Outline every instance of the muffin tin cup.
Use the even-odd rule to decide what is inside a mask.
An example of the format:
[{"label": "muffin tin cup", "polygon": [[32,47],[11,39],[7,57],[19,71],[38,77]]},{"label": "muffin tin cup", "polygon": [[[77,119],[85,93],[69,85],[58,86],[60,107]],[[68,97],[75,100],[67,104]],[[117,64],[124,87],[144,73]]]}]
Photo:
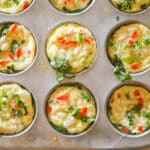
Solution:
[{"label": "muffin tin cup", "polygon": [[[122,26],[127,25],[131,23],[131,24],[134,23],[140,23],[144,25],[150,29],[150,26],[145,23],[141,22],[142,21],[132,20],[128,20],[121,22],[117,24],[113,27],[111,28],[107,35],[105,39],[105,45],[104,43],[105,47],[104,50],[105,48],[105,54],[107,58],[112,66],[114,69],[114,67],[110,59],[108,54],[107,47],[108,40],[113,33]],[[131,76],[134,77],[145,74],[146,73],[150,71],[150,67],[142,71],[135,73],[130,73]]]},{"label": "muffin tin cup", "polygon": [[141,15],[141,14],[145,13],[150,10],[150,5],[147,9],[136,12],[131,12],[133,13],[128,12],[124,12],[118,9],[114,6],[110,0],[109,1],[110,6],[115,10],[115,11],[120,13],[121,14],[131,16],[137,15]]},{"label": "muffin tin cup", "polygon": [[32,35],[35,41],[35,49],[36,47],[34,59],[30,65],[28,67],[21,71],[17,73],[12,73],[12,74],[0,72],[0,75],[10,77],[12,77],[20,75],[31,69],[31,68],[34,64],[37,58],[38,54],[38,46],[37,42],[38,44],[37,39],[35,35],[32,31],[32,29],[31,31],[28,27],[24,26],[25,25],[20,23],[20,22],[13,21],[9,21],[7,22],[0,22],[0,25],[12,23],[16,23],[20,25],[22,25],[31,32]]},{"label": "muffin tin cup", "polygon": [[[71,138],[75,138],[80,137],[86,134],[91,131],[97,122],[99,117],[99,104],[96,97],[95,97],[89,88],[85,85],[80,82],[75,82],[68,81],[61,83],[57,84],[52,88],[51,88],[46,96],[44,107],[44,109],[45,119],[47,120],[47,124],[51,130],[55,132],[57,134],[64,137]],[[53,128],[53,127],[49,121],[48,118],[46,110],[47,104],[47,103],[52,92],[58,87],[62,85],[69,84],[73,84],[71,83],[75,84],[74,83],[83,85],[83,86],[89,90],[94,98],[96,107],[96,112],[97,110],[95,121],[84,131],[78,134],[72,135],[70,134],[66,135],[68,134],[64,134],[60,132]]]},{"label": "muffin tin cup", "polygon": [[119,88],[121,88],[121,87],[126,85],[133,86],[139,86],[144,88],[150,92],[150,87],[144,83],[137,81],[127,81],[127,82],[119,84],[120,85],[117,85],[111,90],[106,98],[105,103],[105,113],[107,120],[108,123],[112,129],[113,130],[117,133],[124,137],[131,138],[139,138],[144,136],[150,133],[150,130],[148,130],[140,134],[136,135],[134,135],[126,134],[120,131],[112,125],[112,124],[109,118],[107,109],[108,103],[110,99],[111,95],[112,97],[113,92]]},{"label": "muffin tin cup", "polygon": [[0,132],[0,137],[9,138],[14,138],[20,136],[21,136],[26,133],[32,128],[35,123],[36,120],[38,116],[38,107],[37,100],[35,96],[27,86],[27,89],[24,85],[24,84],[13,81],[2,81],[4,82],[0,82],[0,86],[4,84],[15,83],[19,85],[28,91],[29,91],[32,97],[34,109],[35,109],[34,117],[30,125],[22,131],[16,134],[7,134],[9,135],[1,134]]},{"label": "muffin tin cup", "polygon": [[36,0],[32,0],[31,4],[25,9],[17,13],[12,13],[14,14],[8,13],[0,12],[0,15],[7,16],[11,16],[9,17],[13,16],[11,17],[15,16],[18,16],[23,14],[29,10],[31,9],[31,8],[34,4]]},{"label": "muffin tin cup", "polygon": [[69,13],[58,10],[52,3],[50,0],[48,0],[53,10],[58,13],[63,15],[70,16],[76,16],[84,13],[88,11],[94,4],[96,0],[92,0],[92,2],[85,8],[79,12],[73,13]]},{"label": "muffin tin cup", "polygon": [[74,75],[76,76],[74,77],[79,76],[83,74],[88,71],[93,67],[97,60],[99,52],[98,50],[97,41],[94,34],[93,35],[93,31],[92,33],[91,30],[89,30],[89,28],[86,27],[86,26],[76,22],[72,21],[65,21],[67,22],[62,22],[58,24],[56,24],[52,27],[50,28],[47,35],[46,36],[45,42],[46,40],[45,45],[45,56],[48,63],[51,68],[53,68],[54,72],[55,70],[51,65],[49,62],[46,50],[47,48],[47,43],[49,36],[53,31],[54,30],[58,27],[67,23],[74,23],[82,26],[86,28],[87,28],[91,33],[95,41],[96,45],[96,52],[94,60],[86,69],[84,69],[81,71],[77,73],[65,73],[63,74],[70,75]]}]

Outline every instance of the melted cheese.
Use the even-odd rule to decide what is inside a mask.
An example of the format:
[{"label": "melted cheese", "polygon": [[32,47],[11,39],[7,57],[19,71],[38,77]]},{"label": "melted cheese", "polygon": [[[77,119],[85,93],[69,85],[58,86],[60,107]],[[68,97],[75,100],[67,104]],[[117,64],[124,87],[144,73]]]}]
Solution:
[{"label": "melted cheese", "polygon": [[[150,67],[150,50],[149,52],[150,46],[150,29],[146,26],[142,24],[138,23],[130,23],[132,24],[124,25],[122,26],[113,33],[109,39],[107,48],[108,54],[112,62],[116,54],[119,57],[123,63],[125,70],[128,72],[134,73],[143,71]],[[137,68],[136,65],[134,68],[134,63],[136,63],[138,64]]]},{"label": "melted cheese", "polygon": [[145,89],[145,88],[138,86],[122,86],[122,87],[114,91],[111,97],[110,98],[108,105],[109,107],[108,113],[110,121],[111,121],[116,128],[122,132],[124,132],[127,134],[140,134],[142,133],[150,127],[150,118],[147,116],[146,118],[146,114],[148,114],[150,115],[150,92]]},{"label": "melted cheese", "polygon": [[[52,93],[51,94],[48,101],[48,107],[51,107],[51,112],[48,113],[48,118],[51,123],[55,126],[57,126],[65,128],[69,134],[78,134],[84,131],[89,127],[96,117],[96,108],[95,101],[92,95],[90,93],[90,98],[88,101],[83,97],[81,93],[84,92],[89,92],[86,88],[82,87],[82,89],[80,89],[75,86],[70,85],[66,85],[64,86],[60,86]],[[72,110],[71,108],[76,108],[80,110],[80,109],[84,107],[86,107],[87,111],[84,116],[85,117],[88,119],[85,122],[80,118],[75,117],[73,114],[74,109]],[[67,101],[65,100],[59,101],[57,98],[67,93],[69,95],[69,99]]]},{"label": "melted cheese", "polygon": [[[22,87],[17,84],[13,83],[8,83],[10,84],[5,84],[0,86],[0,102],[1,104],[4,98],[5,98],[3,94],[4,90],[7,94],[7,99],[6,103],[0,106],[0,133],[3,134],[15,134],[20,132],[28,127],[32,122],[34,115],[34,110],[32,102],[32,97],[28,90],[22,88]],[[27,110],[28,113],[26,115],[18,116],[13,114],[12,110],[13,110],[12,106],[14,102],[14,100],[12,97],[13,94],[15,94],[19,96],[21,100],[24,104],[26,106]]]},{"label": "melted cheese", "polygon": [[32,2],[32,0],[16,0],[16,2],[13,0],[0,0],[0,12],[10,14],[15,14],[20,12],[26,9],[26,7],[28,7]]},{"label": "melted cheese", "polygon": [[[82,71],[87,68],[92,64],[95,59],[97,50],[96,43],[96,42],[91,32],[86,28],[78,24],[74,23],[65,23],[55,28],[51,33],[48,38],[46,46],[46,51],[47,57],[51,60],[52,60],[57,57],[57,58],[62,59],[66,59],[71,69],[68,73],[77,73]],[[78,37],[80,39],[77,39],[77,35],[82,37]],[[62,41],[60,40],[61,38],[62,40]],[[64,44],[63,42],[64,39]]]}]

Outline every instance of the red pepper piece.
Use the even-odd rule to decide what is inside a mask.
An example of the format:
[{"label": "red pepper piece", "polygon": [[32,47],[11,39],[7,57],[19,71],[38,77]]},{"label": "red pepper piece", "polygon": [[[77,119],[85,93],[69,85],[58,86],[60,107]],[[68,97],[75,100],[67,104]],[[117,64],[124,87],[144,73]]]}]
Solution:
[{"label": "red pepper piece", "polygon": [[135,43],[134,42],[133,40],[129,40],[128,43],[129,46],[131,46]]},{"label": "red pepper piece", "polygon": [[138,32],[136,31],[132,34],[131,38],[137,38],[138,36]]},{"label": "red pepper piece", "polygon": [[8,53],[8,57],[13,60],[14,60],[14,56],[13,53]]},{"label": "red pepper piece", "polygon": [[48,106],[47,109],[47,113],[50,113],[52,111],[52,107],[50,106]]},{"label": "red pepper piece", "polygon": [[26,0],[23,4],[23,9],[26,9],[29,5],[29,4]]},{"label": "red pepper piece", "polygon": [[144,127],[142,126],[138,126],[138,130],[139,132],[143,132]]},{"label": "red pepper piece", "polygon": [[135,62],[131,64],[131,68],[134,70],[139,69],[140,65],[139,63]]},{"label": "red pepper piece", "polygon": [[88,110],[87,107],[83,107],[79,109],[81,110],[79,112],[81,116],[85,116],[86,115]]},{"label": "red pepper piece", "polygon": [[14,109],[18,109],[19,107],[19,106],[15,101],[13,104],[12,102],[12,106]]},{"label": "red pepper piece", "polygon": [[129,133],[129,128],[125,127],[124,130],[126,133]]},{"label": "red pepper piece", "polygon": [[17,48],[16,53],[17,58],[19,58],[22,54],[22,49],[21,48]]},{"label": "red pepper piece", "polygon": [[0,60],[0,64],[3,68],[4,67],[9,63],[7,60],[2,60],[1,62]]},{"label": "red pepper piece", "polygon": [[11,33],[15,32],[16,28],[17,30],[18,24],[15,23],[15,25],[14,23],[10,31]]},{"label": "red pepper piece", "polygon": [[84,40],[86,43],[91,44],[92,40],[92,38],[90,37],[85,37]]},{"label": "red pepper piece", "polygon": [[134,96],[136,97],[140,96],[140,94],[139,90],[134,90],[136,91],[133,91]]},{"label": "red pepper piece", "polygon": [[63,95],[62,95],[58,97],[57,98],[58,101],[69,101],[69,94],[65,94]]},{"label": "red pepper piece", "polygon": [[138,98],[138,104],[141,106],[145,105],[144,104],[144,102],[143,98],[139,97],[141,98]]}]

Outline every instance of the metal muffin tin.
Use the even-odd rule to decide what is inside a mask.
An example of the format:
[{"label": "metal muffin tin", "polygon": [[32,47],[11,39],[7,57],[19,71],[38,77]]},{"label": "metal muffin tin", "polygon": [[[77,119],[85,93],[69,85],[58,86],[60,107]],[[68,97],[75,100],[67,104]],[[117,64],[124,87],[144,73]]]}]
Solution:
[{"label": "metal muffin tin", "polygon": [[[91,131],[94,126],[98,120],[99,116],[99,105],[97,100],[89,88],[81,83],[77,82],[64,82],[56,85],[52,88],[51,88],[46,97],[44,109],[45,116],[47,121],[48,121],[48,123],[52,130],[58,134],[59,135],[70,138],[83,136],[84,135]],[[95,103],[96,110],[96,114],[95,121],[84,131],[78,134],[70,135],[72,134],[64,134],[56,130],[53,126],[48,119],[47,112],[46,113],[47,103],[49,99],[49,98],[54,91],[59,87],[64,85],[68,85],[71,84],[79,84],[84,87],[90,92],[94,99]]]},{"label": "metal muffin tin", "polygon": [[[34,7],[27,12],[22,14],[13,16],[13,22],[20,22],[27,25],[31,29],[32,29],[36,36],[39,48],[37,61],[36,61],[31,69],[18,76],[12,76],[0,75],[1,81],[14,81],[23,85],[25,85],[31,89],[34,95],[36,95],[39,108],[38,118],[33,128],[25,134],[21,136],[12,138],[7,138],[1,137],[0,143],[1,147],[10,149],[18,147],[23,148],[38,148],[61,149],[90,149],[88,148],[97,149],[117,149],[122,148],[122,149],[142,147],[145,146],[150,146],[149,140],[150,138],[150,134],[139,138],[129,138],[122,136],[112,129],[107,119],[106,111],[105,106],[106,102],[106,98],[111,90],[118,85],[118,81],[112,72],[112,66],[110,63],[106,54],[105,41],[108,34],[112,27],[118,24],[116,17],[120,18],[119,22],[124,22],[127,20],[135,20],[149,25],[150,27],[150,22],[148,18],[150,12],[148,11],[143,14],[139,15],[126,15],[116,12],[109,2],[105,0],[96,0],[94,5],[86,12],[76,16],[70,16],[59,13],[51,8],[48,0],[36,0]],[[91,69],[87,72],[75,78],[75,82],[81,82],[89,87],[93,93],[97,100],[100,105],[99,108],[100,117],[98,119],[94,127],[91,131],[80,137],[68,138],[57,134],[51,130],[46,118],[45,113],[45,98],[50,89],[56,85],[56,77],[54,72],[47,62],[47,59],[45,55],[45,42],[50,29],[57,25],[67,21],[72,22],[77,22],[86,26],[92,31],[95,36],[99,52],[97,61]],[[146,72],[145,74],[140,74],[137,76],[133,76],[133,80],[149,84],[149,76],[150,72]],[[1,22],[9,22],[12,20],[12,16],[0,15]],[[40,63],[44,64],[46,69],[41,69]]]},{"label": "metal muffin tin", "polygon": [[33,126],[37,118],[38,112],[38,105],[36,99],[36,98],[32,93],[29,89],[28,91],[28,88],[27,88],[23,85],[14,81],[4,81],[6,82],[2,82],[1,81],[0,86],[7,84],[9,84],[14,83],[19,85],[23,88],[25,89],[31,94],[32,98],[32,102],[34,109],[34,117],[30,125],[26,128],[20,132],[16,134],[10,134],[4,135],[6,134],[0,134],[0,137],[10,138],[14,138],[20,136],[21,136],[29,131]]},{"label": "metal muffin tin", "polygon": [[93,6],[96,0],[92,0],[90,3],[89,5],[88,3],[88,6],[80,11],[78,12],[73,12],[75,13],[71,12],[73,13],[66,12],[60,11],[62,10],[57,9],[51,1],[52,0],[48,0],[51,5],[51,6],[55,12],[56,11],[58,13],[69,16],[74,16],[79,15],[86,12],[87,11]]},{"label": "metal muffin tin", "polygon": [[150,10],[150,6],[147,8],[143,10],[135,12],[125,12],[121,10],[120,10],[113,5],[111,1],[112,0],[108,0],[112,8],[116,10],[118,12],[125,15],[134,15],[132,16],[137,15],[139,15],[144,13],[149,10]]},{"label": "metal muffin tin", "polygon": [[[96,52],[94,60],[87,68],[85,68],[79,72],[75,73],[69,73],[61,72],[67,75],[73,75],[78,76],[83,74],[90,70],[92,68],[96,61],[98,56],[98,51],[99,51],[97,46],[97,42],[95,36],[94,35],[89,29],[89,28],[86,27],[86,26],[76,22],[72,22],[66,21],[68,22],[64,22],[57,25],[50,30],[48,36],[47,34],[47,38],[45,44],[45,55],[47,59],[49,65],[53,68],[50,64],[48,58],[47,54],[46,53],[47,42],[49,37],[53,31],[62,25],[68,24],[69,23],[73,23],[81,26],[89,30],[90,33],[91,33],[95,41],[96,47]],[[53,69],[54,71],[56,70],[54,69]]]},{"label": "metal muffin tin", "polygon": [[0,14],[6,16],[15,16],[20,15],[26,12],[30,9],[31,9],[31,8],[34,4],[36,0],[32,0],[31,4],[25,9],[17,13],[5,13],[0,11]]},{"label": "metal muffin tin", "polygon": [[28,67],[23,70],[16,73],[6,73],[0,72],[0,75],[9,76],[15,76],[20,75],[27,71],[32,67],[35,62],[37,58],[38,52],[38,46],[36,36],[34,34],[29,28],[18,22],[12,21],[8,22],[1,22],[0,25],[5,25],[3,24],[7,25],[6,24],[16,23],[20,25],[23,25],[28,31],[29,29],[29,33],[30,31],[35,41],[35,54],[34,58],[32,62]]},{"label": "metal muffin tin", "polygon": [[[144,23],[140,22],[141,21],[131,20],[126,20],[128,21],[124,21],[119,23],[112,28],[108,34],[105,42],[105,46],[106,54],[112,66],[114,67],[108,55],[107,47],[109,38],[110,38],[113,33],[121,27],[125,25],[131,24],[134,23],[139,23],[144,25],[150,29],[150,27]],[[141,75],[148,72],[150,69],[150,67],[142,71],[135,73],[131,73],[130,72],[131,76],[136,76]]]},{"label": "metal muffin tin", "polygon": [[107,119],[109,123],[113,130],[117,132],[119,134],[125,137],[132,138],[139,138],[144,136],[150,133],[150,130],[148,130],[140,134],[136,135],[126,134],[120,131],[112,125],[112,124],[109,118],[108,113],[108,104],[110,100],[110,98],[114,92],[116,90],[126,85],[129,86],[137,86],[142,87],[149,91],[150,93],[150,87],[146,84],[141,82],[135,81],[132,81],[124,83],[118,85],[114,87],[108,95],[108,97],[106,99],[105,110],[106,110],[105,114],[106,112]]}]

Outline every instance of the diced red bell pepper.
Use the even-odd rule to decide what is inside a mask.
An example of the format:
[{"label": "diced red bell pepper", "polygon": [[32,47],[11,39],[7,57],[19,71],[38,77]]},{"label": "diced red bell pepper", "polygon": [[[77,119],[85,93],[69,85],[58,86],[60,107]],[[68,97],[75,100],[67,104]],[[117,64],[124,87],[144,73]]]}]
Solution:
[{"label": "diced red bell pepper", "polygon": [[69,101],[69,94],[67,93],[63,95],[62,95],[58,97],[57,96],[57,101],[62,101],[66,102]]},{"label": "diced red bell pepper", "polygon": [[139,69],[140,65],[139,63],[135,62],[131,64],[131,68],[134,70]]},{"label": "diced red bell pepper", "polygon": [[23,4],[23,9],[26,9],[29,5],[29,4],[26,0]]},{"label": "diced red bell pepper", "polygon": [[125,127],[124,130],[126,133],[129,133],[129,128]]},{"label": "diced red bell pepper", "polygon": [[143,98],[139,97],[141,98],[138,98],[138,104],[141,106],[145,105],[144,104],[144,102]]},{"label": "diced red bell pepper", "polygon": [[119,98],[119,100],[122,96],[119,92],[117,95],[117,98]]},{"label": "diced red bell pepper", "polygon": [[129,40],[128,43],[129,46],[131,46],[135,43],[134,42],[133,40]]},{"label": "diced red bell pepper", "polygon": [[15,102],[13,103],[12,104],[12,108],[17,109],[19,108],[19,105]]},{"label": "diced red bell pepper", "polygon": [[22,49],[21,48],[17,48],[16,53],[17,58],[19,58],[22,54]]},{"label": "diced red bell pepper", "polygon": [[64,44],[65,43],[65,39],[63,37],[58,39],[59,43]]},{"label": "diced red bell pepper", "polygon": [[14,60],[14,56],[13,53],[8,53],[8,57],[13,60]]},{"label": "diced red bell pepper", "polygon": [[47,109],[47,113],[50,113],[52,111],[52,107],[50,106],[48,106]]},{"label": "diced red bell pepper", "polygon": [[84,40],[86,43],[91,44],[91,43],[93,39],[90,37],[85,37]]},{"label": "diced red bell pepper", "polygon": [[83,107],[79,109],[81,110],[79,112],[81,116],[85,116],[86,115],[88,110],[87,107]]},{"label": "diced red bell pepper", "polygon": [[143,132],[144,127],[142,126],[138,126],[138,130],[139,132]]},{"label": "diced red bell pepper", "polygon": [[138,36],[138,32],[136,31],[132,34],[131,38],[137,38]]},{"label": "diced red bell pepper", "polygon": [[17,30],[18,24],[16,23],[14,24],[13,24],[10,30],[11,33],[15,32],[16,28]]},{"label": "diced red bell pepper", "polygon": [[134,90],[136,91],[133,91],[134,96],[136,97],[140,96],[140,94],[139,90]]},{"label": "diced red bell pepper", "polygon": [[0,60],[0,64],[3,68],[4,67],[9,63],[7,60],[2,60],[1,62]]}]

